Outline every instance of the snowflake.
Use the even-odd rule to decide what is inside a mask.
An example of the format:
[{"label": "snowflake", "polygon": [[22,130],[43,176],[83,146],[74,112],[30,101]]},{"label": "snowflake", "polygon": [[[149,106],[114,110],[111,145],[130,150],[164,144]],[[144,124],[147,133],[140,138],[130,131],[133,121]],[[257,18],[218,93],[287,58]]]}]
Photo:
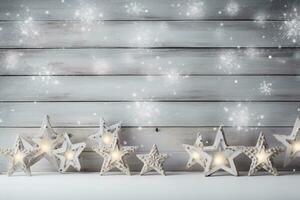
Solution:
[{"label": "snowflake", "polygon": [[79,20],[81,25],[81,31],[91,31],[93,25],[97,22],[97,17],[101,18],[103,17],[102,14],[97,14],[96,6],[94,6],[87,4],[80,3],[80,7],[76,10],[74,14],[74,18],[75,20]]},{"label": "snowflake", "polygon": [[[34,22],[32,17],[30,17],[25,20],[26,21],[21,21],[18,25],[18,29],[22,38],[29,39],[31,39],[32,40],[37,38],[40,34],[39,30]],[[19,41],[21,42],[24,40],[22,39]]]},{"label": "snowflake", "polygon": [[201,1],[195,1],[197,2],[192,1],[194,2],[188,2],[187,5],[186,16],[203,16],[204,14],[204,10],[205,10],[203,6],[205,4]]},{"label": "snowflake", "polygon": [[134,2],[130,2],[130,3],[125,5],[126,12],[129,14],[134,15],[139,15],[143,13],[148,13],[148,9],[147,9],[140,3]]},{"label": "snowflake", "polygon": [[272,83],[267,83],[266,81],[262,81],[264,82],[260,83],[260,85],[259,89],[262,94],[267,95],[271,95],[272,89]]},{"label": "snowflake", "polygon": [[225,10],[228,15],[233,16],[237,15],[237,14],[239,11],[239,4],[234,1],[230,1],[226,6]]},{"label": "snowflake", "polygon": [[219,56],[219,61],[218,68],[226,73],[231,74],[235,71],[237,71],[241,67],[239,63],[238,62],[238,58],[235,52],[233,51],[224,51],[226,52],[222,52]]},{"label": "snowflake", "polygon": [[296,40],[300,38],[300,15],[297,11],[297,9],[294,9],[294,12],[291,13],[288,20],[285,20],[283,24],[280,28],[280,30],[283,30],[283,36],[288,39],[292,40],[293,43],[295,43],[298,41]]},{"label": "snowflake", "polygon": [[135,102],[135,109],[134,107],[135,113],[135,117],[136,115],[135,121],[138,122],[143,122],[146,120],[148,124],[150,124],[152,123],[152,119],[158,117],[156,116],[160,115],[160,111],[154,104],[147,102]]}]

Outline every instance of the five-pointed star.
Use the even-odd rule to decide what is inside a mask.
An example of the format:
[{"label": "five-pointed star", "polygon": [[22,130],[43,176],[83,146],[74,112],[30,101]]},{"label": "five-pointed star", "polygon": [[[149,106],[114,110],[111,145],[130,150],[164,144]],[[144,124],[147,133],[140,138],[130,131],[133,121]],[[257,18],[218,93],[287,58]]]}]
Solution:
[{"label": "five-pointed star", "polygon": [[96,134],[89,136],[88,139],[89,144],[92,149],[102,147],[111,147],[111,146],[114,142],[114,141],[118,139],[118,135],[121,129],[121,124],[120,122],[109,127],[107,127],[105,122],[103,118],[100,118],[100,125],[98,130]]},{"label": "five-pointed star", "polygon": [[130,175],[130,171],[128,166],[125,160],[124,161],[124,157],[134,152],[137,148],[138,147],[132,146],[121,146],[118,139],[116,139],[110,147],[105,146],[103,147],[95,148],[94,151],[104,158],[104,159],[100,173],[100,175],[102,175],[114,168],[118,169],[122,172],[128,175]]},{"label": "five-pointed star", "polygon": [[140,175],[143,175],[153,169],[162,175],[165,175],[165,170],[164,172],[163,165],[164,163],[168,157],[168,155],[166,154],[160,154],[158,149],[156,145],[154,144],[149,154],[138,154],[137,156],[144,164],[142,169],[140,173]]},{"label": "five-pointed star", "polygon": [[60,163],[59,166],[59,171],[63,173],[64,172],[71,166],[75,168],[78,171],[80,171],[81,167],[79,160],[79,156],[84,149],[86,145],[87,144],[83,143],[72,144],[68,135],[68,134],[65,133],[64,136],[64,141],[61,147],[53,151],[54,154],[58,159]]},{"label": "five-pointed star", "polygon": [[284,145],[286,149],[285,154],[284,163],[284,167],[288,165],[294,158],[299,157],[300,157],[300,136],[299,132],[300,126],[300,119],[298,118],[297,118],[294,125],[292,132],[290,135],[274,135],[275,138]]},{"label": "five-pointed star", "polygon": [[33,156],[37,151],[38,150],[32,150],[26,149],[23,143],[24,142],[24,138],[22,136],[18,136],[16,140],[14,149],[1,149],[1,154],[2,154],[8,157],[9,159],[8,176],[11,176],[15,171],[19,169],[23,170],[26,174],[26,175],[30,176],[31,175],[30,166],[31,166],[30,162]]},{"label": "five-pointed star", "polygon": [[221,126],[218,130],[215,140],[212,146],[209,146],[205,148],[205,152],[209,154],[205,169],[205,176],[209,176],[217,171],[222,169],[233,175],[237,176],[238,174],[234,161],[234,160],[241,152],[242,151],[237,148],[233,147],[229,147],[226,143],[223,131]]},{"label": "five-pointed star", "polygon": [[244,152],[252,161],[249,172],[248,173],[249,176],[257,172],[258,170],[263,169],[270,173],[274,175],[278,175],[276,168],[273,167],[272,159],[281,152],[282,152],[282,148],[279,147],[269,148],[268,147],[265,137],[262,132],[260,134],[255,147],[248,147],[244,148]]},{"label": "five-pointed star", "polygon": [[201,135],[198,135],[198,136],[194,145],[191,145],[183,144],[183,146],[185,150],[189,155],[189,159],[187,165],[186,164],[186,169],[188,169],[194,165],[198,163],[201,167],[205,169],[208,159],[209,155],[205,152],[204,151],[204,146]]},{"label": "five-pointed star", "polygon": [[39,150],[34,157],[31,162],[32,162],[31,165],[35,164],[43,158],[45,157],[46,159],[56,167],[58,167],[57,161],[53,153],[53,152],[57,147],[57,146],[62,144],[63,140],[64,139],[63,134],[59,134],[54,131],[51,125],[49,116],[47,115],[45,118],[39,131],[39,136],[35,138],[32,139],[31,144],[34,147],[39,149]]}]

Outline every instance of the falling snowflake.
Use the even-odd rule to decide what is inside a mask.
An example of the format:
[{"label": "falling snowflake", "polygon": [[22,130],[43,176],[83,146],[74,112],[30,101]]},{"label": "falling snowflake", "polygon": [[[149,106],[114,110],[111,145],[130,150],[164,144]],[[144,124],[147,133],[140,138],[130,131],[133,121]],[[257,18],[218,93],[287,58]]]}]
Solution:
[{"label": "falling snowflake", "polygon": [[225,10],[228,15],[233,16],[237,15],[237,14],[239,11],[239,4],[234,1],[231,1],[226,5]]},{"label": "falling snowflake", "polygon": [[293,44],[294,42],[295,44],[300,37],[300,15],[297,11],[297,9],[294,9],[294,12],[291,13],[289,17],[290,18],[286,20],[280,28],[280,29],[284,31],[283,36],[288,39],[292,40]]},{"label": "falling snowflake", "polygon": [[224,111],[228,114],[228,121],[231,122],[234,127],[237,127],[237,130],[248,130],[248,128],[247,128],[250,122],[256,122],[259,127],[261,124],[261,120],[265,119],[264,118],[264,115],[260,115],[256,113],[252,112],[250,112],[247,106],[242,105],[242,103],[238,103],[236,106],[230,109],[231,108],[224,107]]},{"label": "falling snowflake", "polygon": [[226,73],[231,74],[236,71],[240,69],[241,67],[239,63],[238,62],[238,57],[234,51],[224,51],[226,52],[222,52],[219,56],[219,61],[218,68]]},{"label": "falling snowflake", "polygon": [[180,76],[181,75],[177,72],[175,71],[171,71],[167,73],[166,76],[167,80],[171,82],[175,82],[179,80]]},{"label": "falling snowflake", "polygon": [[98,18],[98,16],[100,20],[103,17],[101,13],[99,15],[98,12],[96,9],[96,6],[91,5],[84,3],[80,3],[80,7],[75,11],[74,15],[74,19],[80,21],[81,27],[80,26],[81,31],[91,31],[93,26],[96,24]]},{"label": "falling snowflake", "polygon": [[30,17],[23,21],[19,22],[18,25],[18,29],[21,36],[20,42],[22,43],[24,39],[28,39],[32,40],[38,38],[40,34],[40,32],[38,28],[34,22],[32,17]]},{"label": "falling snowflake", "polygon": [[155,105],[150,102],[135,102],[134,110],[135,114],[135,121],[138,122],[142,122],[146,121],[149,125],[150,124],[152,123],[152,119],[158,117],[156,116],[160,115],[160,111]]},{"label": "falling snowflake", "polygon": [[271,95],[272,89],[272,83],[267,83],[266,81],[262,81],[264,82],[260,83],[260,85],[259,89],[262,94],[267,95]]},{"label": "falling snowflake", "polygon": [[148,9],[147,9],[140,3],[134,2],[130,2],[130,3],[125,5],[126,12],[129,14],[133,15],[137,15],[137,16],[142,14],[143,13],[148,13]]},{"label": "falling snowflake", "polygon": [[190,17],[199,16],[203,16],[204,14],[205,9],[204,8],[204,3],[201,1],[193,1],[191,2],[187,2],[187,5],[186,16],[192,16]]}]

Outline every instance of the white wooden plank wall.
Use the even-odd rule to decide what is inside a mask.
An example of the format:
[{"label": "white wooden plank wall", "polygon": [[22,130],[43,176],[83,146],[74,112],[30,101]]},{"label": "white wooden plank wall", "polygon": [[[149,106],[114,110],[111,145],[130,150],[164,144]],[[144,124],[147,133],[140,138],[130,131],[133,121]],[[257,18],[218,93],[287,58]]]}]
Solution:
[{"label": "white wooden plank wall", "polygon": [[[103,117],[110,123],[122,121],[124,127],[121,134],[123,144],[140,146],[138,152],[147,152],[155,142],[162,152],[172,154],[166,165],[167,170],[184,170],[188,157],[182,148],[182,143],[193,143],[198,133],[202,133],[207,145],[212,143],[217,127],[221,124],[225,126],[225,134],[230,145],[254,145],[260,131],[264,132],[271,146],[280,144],[274,139],[273,134],[290,134],[294,121],[300,111],[300,61],[299,40],[287,36],[284,24],[292,10],[300,6],[298,0],[200,0],[44,0],[0,0],[0,146],[12,146],[17,133],[32,136],[36,134],[45,114],[49,114],[56,129],[70,134],[73,142],[83,141],[97,130],[99,116]],[[83,171],[98,171],[102,160],[87,147],[81,158]],[[241,155],[237,160],[237,165],[240,170],[248,170],[249,160]],[[33,171],[54,171],[46,162],[42,162],[33,167]],[[133,156],[129,158],[132,170],[140,170],[142,164]],[[299,160],[295,160],[287,169],[300,169]],[[8,162],[0,157],[0,171],[4,171]],[[282,170],[282,156],[276,159],[276,166]],[[270,84],[270,92],[262,90],[263,83]],[[191,170],[200,170],[196,167]]]}]

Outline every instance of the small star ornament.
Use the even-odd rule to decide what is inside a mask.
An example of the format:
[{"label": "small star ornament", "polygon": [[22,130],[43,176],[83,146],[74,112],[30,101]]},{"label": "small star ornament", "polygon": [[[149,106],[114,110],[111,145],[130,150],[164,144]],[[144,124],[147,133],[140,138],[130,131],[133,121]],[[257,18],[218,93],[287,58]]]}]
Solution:
[{"label": "small star ornament", "polygon": [[282,148],[278,147],[269,148],[264,135],[262,134],[264,133],[260,133],[256,146],[252,147],[245,147],[243,151],[251,160],[250,171],[249,169],[248,175],[250,176],[256,173],[258,170],[263,169],[270,173],[274,175],[278,175],[278,173],[275,167],[273,167],[273,158],[282,152]]},{"label": "small star ornament", "polygon": [[186,169],[188,169],[195,165],[195,164],[199,164],[204,170],[209,157],[209,156],[204,150],[204,145],[202,140],[202,136],[199,134],[194,145],[183,144],[183,147],[185,150],[189,155],[189,159],[186,165]]},{"label": "small star ornament", "polygon": [[34,148],[38,148],[38,151],[34,157],[31,162],[32,162],[31,165],[35,164],[43,158],[46,158],[51,164],[57,168],[58,168],[58,164],[53,152],[58,146],[62,144],[64,138],[63,134],[56,133],[53,129],[50,122],[50,117],[47,115],[45,118],[39,131],[39,136],[31,139],[27,139],[28,143]]},{"label": "small star ornament", "polygon": [[121,146],[118,139],[115,139],[111,146],[101,146],[98,148],[94,148],[93,150],[100,155],[104,159],[100,173],[100,175],[103,175],[114,168],[118,169],[122,172],[127,175],[130,175],[130,170],[128,165],[125,159],[125,156],[127,156],[133,153],[134,153],[137,148],[138,147],[132,146]]},{"label": "small star ornament", "polygon": [[26,175],[31,176],[31,172],[30,167],[31,166],[30,162],[33,157],[36,153],[37,150],[30,150],[26,148],[25,149],[24,141],[24,137],[20,136],[18,136],[15,143],[15,147],[12,149],[2,149],[0,150],[1,154],[7,156],[9,159],[8,176],[10,176],[16,171],[19,169],[20,169],[25,172]]},{"label": "small star ornament", "polygon": [[144,164],[142,169],[140,173],[140,175],[143,175],[152,170],[154,170],[158,172],[159,174],[164,175],[165,175],[165,172],[163,166],[164,163],[168,157],[168,155],[166,154],[160,154],[158,149],[156,145],[154,144],[149,154],[138,154],[137,156]]},{"label": "small star ornament", "polygon": [[205,176],[209,176],[216,172],[220,170],[223,170],[235,176],[238,176],[238,172],[235,165],[234,160],[238,155],[242,153],[242,152],[239,148],[235,147],[228,146],[226,143],[223,132],[222,127],[220,127],[215,138],[215,140],[212,146],[208,146],[205,148],[205,152],[209,155],[207,161],[204,172]]},{"label": "small star ornament", "polygon": [[65,133],[64,135],[64,139],[63,143],[61,147],[53,151],[54,154],[59,161],[59,171],[63,173],[67,171],[70,166],[71,166],[78,171],[80,171],[81,167],[79,160],[79,156],[82,152],[86,146],[86,145],[87,144],[83,143],[72,144],[68,135],[68,134]]},{"label": "small star ornament", "polygon": [[300,126],[300,119],[298,118],[297,118],[294,125],[292,132],[290,135],[274,135],[275,138],[285,146],[285,150],[284,167],[285,167],[293,160],[297,157],[300,157],[300,136],[299,132]]},{"label": "small star ornament", "polygon": [[100,118],[100,123],[99,128],[96,134],[92,135],[88,137],[88,141],[91,148],[96,147],[94,148],[105,147],[109,147],[113,144],[116,139],[118,139],[118,135],[121,129],[121,124],[120,122],[111,126],[107,127],[106,123],[103,118]]}]

